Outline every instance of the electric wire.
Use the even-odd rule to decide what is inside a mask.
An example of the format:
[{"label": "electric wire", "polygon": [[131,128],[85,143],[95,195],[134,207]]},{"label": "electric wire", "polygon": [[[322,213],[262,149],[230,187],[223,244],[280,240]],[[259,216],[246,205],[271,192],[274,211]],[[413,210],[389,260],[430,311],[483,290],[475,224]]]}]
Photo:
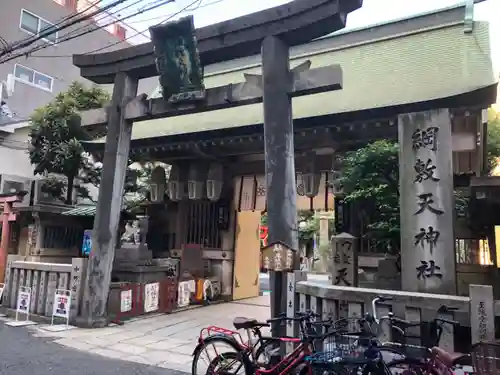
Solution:
[{"label": "electric wire", "polygon": [[[50,47],[52,45],[43,44],[38,46],[33,47],[31,50],[22,52],[12,55],[0,60],[0,64],[19,58],[17,57],[28,56],[34,52]],[[113,24],[117,22],[114,21],[102,26],[98,26],[91,30],[80,33],[60,40],[58,44],[71,40],[104,28]],[[137,15],[157,8],[175,0],[162,0],[162,2],[146,9],[127,16],[120,19],[122,21],[128,19]]]},{"label": "electric wire", "polygon": [[[93,19],[94,22],[75,29],[63,35],[63,37],[67,37],[76,33],[86,30],[90,30],[95,24],[100,25],[101,22],[107,21],[111,18],[114,19],[115,23],[122,21],[119,19],[122,11],[140,3],[145,0],[138,0],[121,8],[113,10],[112,12],[105,12],[101,14]],[[156,3],[163,0],[156,0],[147,4],[143,7],[139,9],[140,12],[145,6]],[[126,27],[127,26],[133,29],[127,23]],[[119,16],[115,16],[116,13]],[[134,29],[136,32],[138,31]],[[126,4],[121,4],[124,5]]]},{"label": "electric wire", "polygon": [[[228,0],[215,0],[208,3],[203,3],[199,5],[193,9],[186,9],[185,11],[194,11],[223,2]],[[136,33],[126,38],[122,41],[115,42],[117,44],[125,42],[130,39],[134,38],[140,34],[145,36],[150,40],[149,36],[144,35],[148,30],[149,28],[142,31],[134,30]],[[160,19],[163,19],[163,23],[165,15],[160,16],[156,16],[151,18],[144,19],[139,21],[127,22],[127,25],[138,23],[144,23]],[[68,58],[74,55],[30,55],[37,58]],[[171,14],[166,17],[175,17],[178,13],[176,12]],[[83,54],[90,54],[98,51],[100,49],[87,52]],[[109,45],[101,48],[104,49],[111,47],[111,45]],[[191,4],[188,6],[192,6]]]},{"label": "electric wire", "polygon": [[[186,11],[194,11],[202,7],[203,0],[195,0],[178,11],[170,15],[158,24],[164,23],[176,16]],[[27,52],[23,52],[5,59],[0,60],[0,64],[24,56],[29,57],[33,53],[48,47],[48,45],[40,45]],[[112,47],[136,36],[148,30],[149,28],[134,34],[124,40],[121,40],[101,48],[84,53],[85,54],[90,54]],[[175,0],[169,0],[167,1],[163,0],[160,4],[156,4],[150,7],[123,18],[119,21],[133,17],[137,15],[157,8]],[[92,30],[68,37],[61,41],[61,43],[87,34],[110,25],[103,25],[105,26],[100,26]],[[34,57],[59,58],[63,58],[72,57],[72,55],[33,55]],[[205,5],[207,6],[216,4],[226,0],[214,0],[214,1]],[[197,3],[199,4],[193,9],[188,9]],[[114,21],[110,24],[116,23]]]},{"label": "electric wire", "polygon": [[49,28],[44,31],[39,33],[31,39],[14,45],[8,45],[10,46],[0,53],[0,57],[13,52],[19,49],[24,48],[29,46],[35,42],[46,38],[46,37],[63,30],[69,27],[84,21],[91,19],[95,16],[124,2],[128,0],[116,0],[111,3],[95,11],[86,14],[82,17],[75,19],[56,28]]},{"label": "electric wire", "polygon": [[[200,6],[203,1],[204,0],[194,0],[194,1],[180,10],[170,15],[162,21],[159,23],[161,24],[166,22],[180,14],[186,11],[193,11],[199,8],[197,8],[197,7],[193,9],[187,9],[189,8],[195,4],[198,3],[198,7]],[[85,53],[86,54],[90,54],[101,51],[119,44],[127,40],[137,36],[142,33],[147,31],[149,28],[139,33],[134,34],[126,38],[125,40],[116,42],[110,45],[96,49],[93,50]]]},{"label": "electric wire", "polygon": [[[92,3],[86,8],[80,11],[74,12],[69,15],[66,16],[61,18],[57,21],[55,23],[51,23],[52,27],[57,26],[68,20],[86,12],[99,4],[101,0],[98,0],[93,3]],[[4,40],[6,44],[7,45],[3,48],[8,48],[10,43],[11,46],[12,45],[17,45],[17,44],[31,40],[38,35],[34,34],[22,39],[9,43],[8,43]]]}]

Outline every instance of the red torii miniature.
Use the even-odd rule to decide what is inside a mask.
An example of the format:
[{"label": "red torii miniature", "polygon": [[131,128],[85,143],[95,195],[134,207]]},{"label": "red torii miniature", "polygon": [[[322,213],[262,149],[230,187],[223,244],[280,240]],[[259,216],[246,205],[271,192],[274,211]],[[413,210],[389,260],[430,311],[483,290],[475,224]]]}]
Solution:
[{"label": "red torii miniature", "polygon": [[4,203],[3,204],[2,223],[2,227],[0,245],[0,282],[4,282],[5,272],[7,260],[8,251],[10,239],[10,223],[15,222],[17,216],[13,211],[13,204],[17,202],[22,202],[23,198],[27,193],[25,190],[20,192],[10,193],[4,194],[0,194],[0,204]]}]

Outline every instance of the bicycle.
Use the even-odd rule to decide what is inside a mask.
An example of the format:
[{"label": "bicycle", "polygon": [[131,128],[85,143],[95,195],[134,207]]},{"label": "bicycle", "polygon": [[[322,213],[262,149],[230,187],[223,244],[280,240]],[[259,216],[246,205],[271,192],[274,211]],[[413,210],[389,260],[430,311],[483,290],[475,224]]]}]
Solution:
[{"label": "bicycle", "polygon": [[[456,366],[471,366],[472,363],[470,354],[454,353],[450,353],[446,351],[438,346],[443,332],[443,325],[448,325],[457,326],[459,323],[453,320],[438,317],[434,318],[430,325],[430,333],[426,345],[410,345],[406,343],[406,339],[421,339],[421,336],[409,335],[404,331],[409,328],[423,326],[420,322],[416,323],[397,318],[391,313],[379,319],[376,312],[376,303],[392,300],[392,298],[384,297],[377,297],[372,302],[372,314],[371,318],[380,328],[382,321],[387,320],[391,331],[395,336],[399,336],[399,340],[392,342],[386,342],[382,343],[383,351],[398,355],[402,358],[395,359],[387,363],[388,368],[397,368],[406,367],[404,375],[454,375],[453,371]],[[437,313],[449,313],[454,310],[442,305]],[[412,353],[410,351],[417,351],[420,355]],[[435,336],[432,335],[435,330]]]},{"label": "bicycle", "polygon": [[[335,322],[330,320],[321,322],[313,322],[309,320],[302,320],[301,334],[301,339],[294,339],[294,342],[298,343],[297,347],[283,357],[277,355],[274,361],[264,364],[252,360],[251,355],[251,350],[223,353],[217,356],[212,360],[208,369],[207,374],[211,375],[216,374],[233,375],[236,371],[228,371],[231,366],[237,364],[237,370],[243,368],[246,375],[283,375],[291,373],[295,371],[300,375],[312,375],[312,367],[307,359],[315,350],[315,340],[321,343],[329,336],[348,334],[343,332],[344,328],[330,330],[335,324],[345,320],[345,319]],[[342,368],[338,367],[337,369],[330,369],[329,373],[332,375],[343,375]],[[270,323],[280,320],[297,320],[302,318],[279,318],[266,321]],[[328,333],[318,334],[316,327],[327,328]],[[273,338],[273,340],[282,340],[282,338]],[[221,369],[215,370],[221,365]]]},{"label": "bicycle", "polygon": [[[269,327],[273,323],[279,324],[286,322],[297,323],[301,332],[301,336],[305,336],[311,329],[313,319],[319,318],[319,315],[311,312],[297,313],[296,317],[290,318],[283,314],[275,318],[267,320],[266,322],[259,322],[255,319],[243,318],[235,318],[233,324],[236,330],[242,329],[246,331],[248,340],[245,342],[239,332],[216,326],[210,326],[201,330],[197,345],[193,352],[193,357],[192,374],[195,375],[198,370],[198,363],[202,352],[208,353],[207,347],[211,345],[215,348],[215,344],[223,344],[232,350],[220,353],[215,349],[215,359],[218,361],[210,360],[209,366],[213,366],[214,362],[226,360],[235,360],[242,357],[239,353],[245,353],[248,360],[243,364],[248,367],[254,364],[259,368],[266,368],[281,361],[280,350],[282,343],[291,343],[300,345],[302,339],[290,337],[278,337],[266,336],[262,334],[261,329],[265,327]],[[314,323],[326,325],[332,321],[328,320],[323,322]]]}]

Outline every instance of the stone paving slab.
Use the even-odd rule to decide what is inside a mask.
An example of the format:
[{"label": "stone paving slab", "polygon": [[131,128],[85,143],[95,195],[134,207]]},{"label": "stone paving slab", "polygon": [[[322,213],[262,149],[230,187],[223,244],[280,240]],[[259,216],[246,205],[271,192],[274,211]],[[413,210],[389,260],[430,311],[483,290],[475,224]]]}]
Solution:
[{"label": "stone paving slab", "polygon": [[100,329],[85,329],[77,328],[65,331],[51,332],[35,326],[31,328],[37,336],[54,338],[56,343],[61,345],[107,357],[191,373],[192,352],[195,347],[202,328],[213,325],[234,329],[232,322],[235,317],[244,316],[264,321],[270,317],[269,296],[261,296],[250,299],[192,309],[172,314],[157,314],[133,319],[126,322],[121,326],[112,326]]}]

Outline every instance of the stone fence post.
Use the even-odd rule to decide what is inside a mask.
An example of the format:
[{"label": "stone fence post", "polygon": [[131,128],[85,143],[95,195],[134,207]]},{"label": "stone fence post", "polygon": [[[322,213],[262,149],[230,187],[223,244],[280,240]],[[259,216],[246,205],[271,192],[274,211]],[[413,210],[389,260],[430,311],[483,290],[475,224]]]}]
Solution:
[{"label": "stone fence post", "polygon": [[471,339],[473,344],[481,342],[485,342],[494,341],[495,337],[495,315],[494,306],[493,287],[490,285],[474,285],[469,285],[470,309]]},{"label": "stone fence post", "polygon": [[358,286],[358,239],[355,237],[347,233],[342,233],[331,237],[332,255],[332,259],[329,259],[329,263],[328,268],[332,278],[332,284],[340,286]]}]

